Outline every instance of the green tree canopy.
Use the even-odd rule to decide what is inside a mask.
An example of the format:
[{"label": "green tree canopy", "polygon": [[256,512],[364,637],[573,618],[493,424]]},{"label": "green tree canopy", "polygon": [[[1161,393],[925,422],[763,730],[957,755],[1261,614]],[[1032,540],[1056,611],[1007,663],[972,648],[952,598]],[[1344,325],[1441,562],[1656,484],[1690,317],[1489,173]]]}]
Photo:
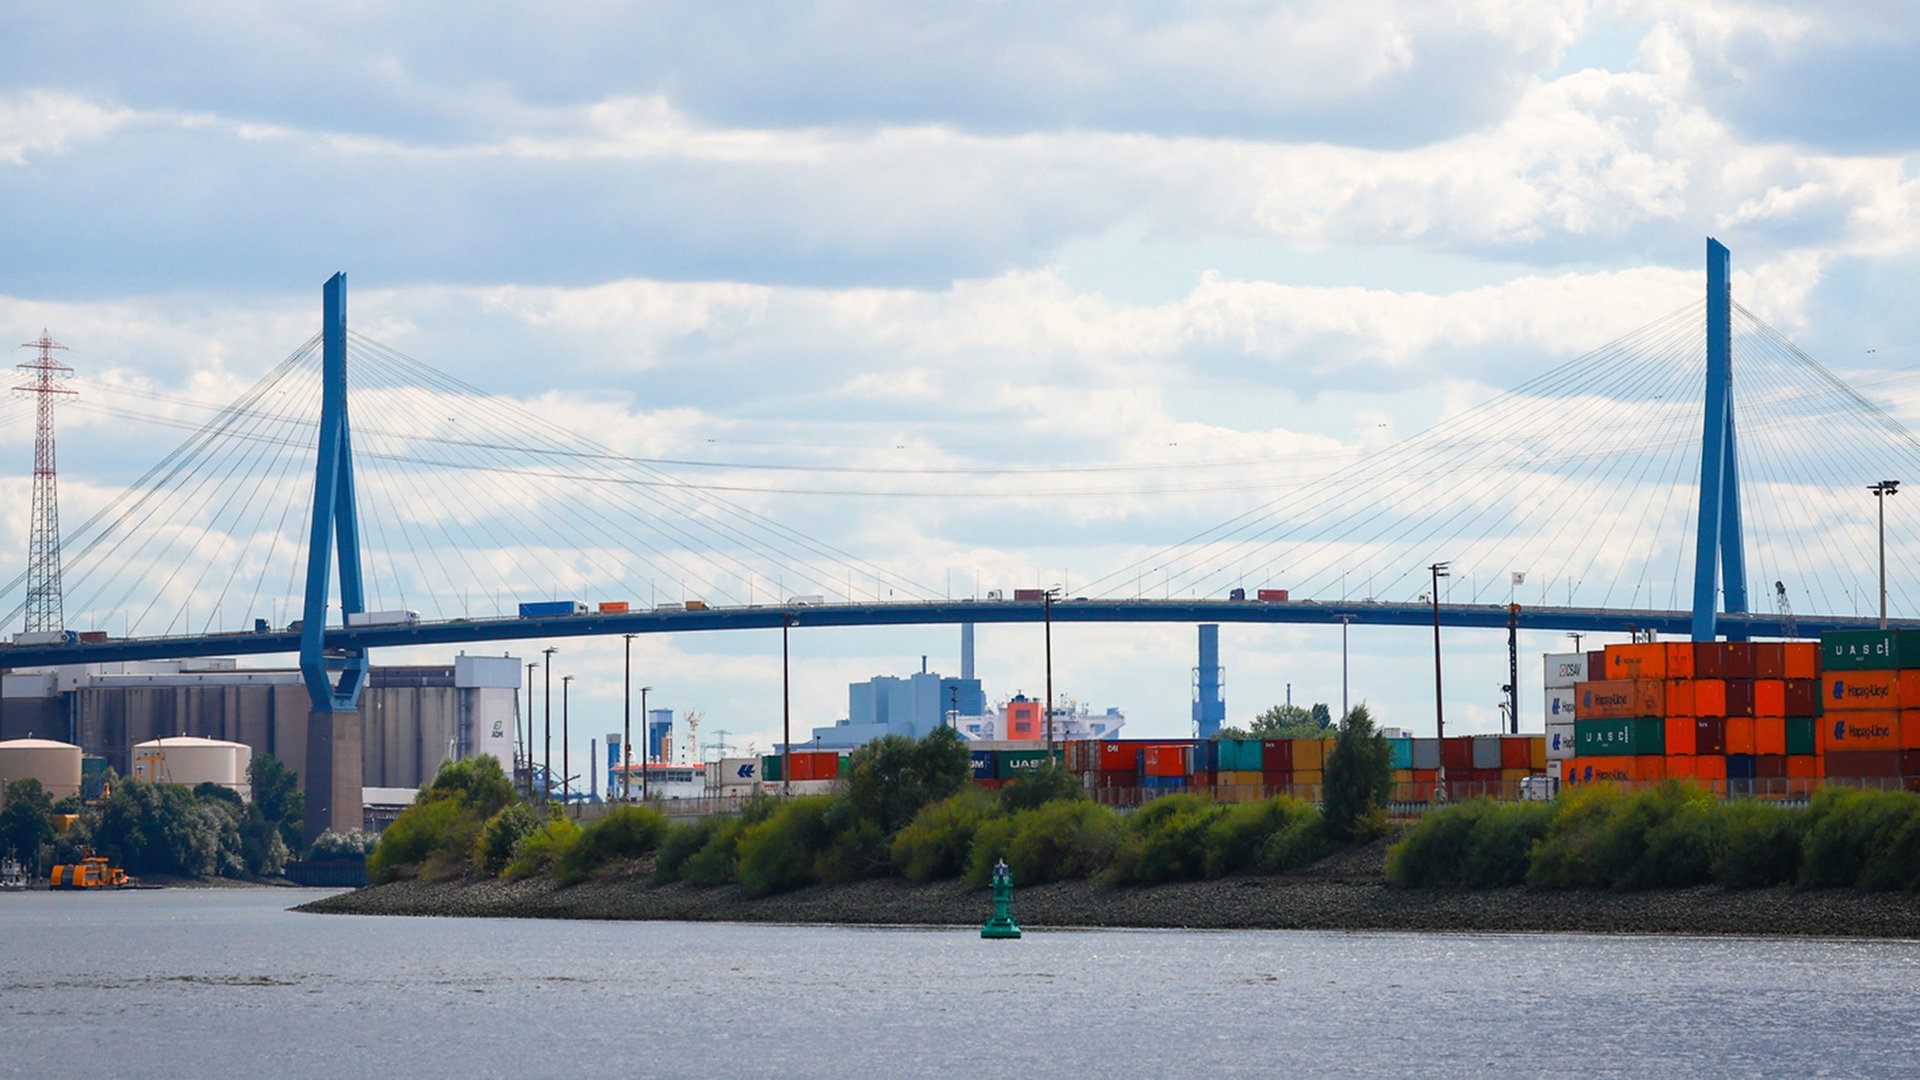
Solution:
[{"label": "green tree canopy", "polygon": [[1273,706],[1258,715],[1248,728],[1224,727],[1219,732],[1218,738],[1237,739],[1324,738],[1333,735],[1333,723],[1328,706],[1318,703],[1309,708],[1288,704]]},{"label": "green tree canopy", "polygon": [[1327,834],[1336,841],[1361,842],[1384,832],[1386,803],[1391,790],[1391,750],[1384,736],[1375,729],[1366,705],[1355,706],[1343,721],[1325,763],[1323,813]]},{"label": "green tree canopy", "polygon": [[30,865],[36,861],[41,846],[52,842],[55,834],[52,800],[37,779],[25,778],[10,782],[6,788],[5,806],[0,809],[0,851],[11,850],[15,857]]},{"label": "green tree canopy", "polygon": [[847,793],[854,814],[877,825],[888,838],[909,823],[924,805],[952,796],[972,779],[971,754],[957,733],[944,725],[919,740],[897,735],[882,736],[853,751],[844,775]]},{"label": "green tree canopy", "polygon": [[272,755],[261,754],[252,757],[248,770],[253,803],[262,818],[278,830],[288,850],[298,850],[301,843],[304,823],[304,793],[300,790],[298,776],[291,768]]}]

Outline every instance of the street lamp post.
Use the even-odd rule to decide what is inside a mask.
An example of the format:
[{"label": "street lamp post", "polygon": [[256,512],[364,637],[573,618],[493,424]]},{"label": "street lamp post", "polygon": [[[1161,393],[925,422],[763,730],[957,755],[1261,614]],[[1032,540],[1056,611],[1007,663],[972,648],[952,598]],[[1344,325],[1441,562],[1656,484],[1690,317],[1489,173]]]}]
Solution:
[{"label": "street lamp post", "polygon": [[533,767],[534,763],[532,729],[532,714],[534,710],[533,691],[531,680],[534,669],[540,666],[539,662],[529,661],[526,666],[527,670],[526,740],[525,745],[526,775],[525,796],[530,802],[533,794]]},{"label": "street lamp post", "polygon": [[1342,705],[1341,720],[1345,720],[1349,712],[1348,655],[1348,626],[1354,620],[1355,616],[1348,614],[1337,616],[1342,625]]},{"label": "street lamp post", "polygon": [[635,634],[629,633],[624,635],[625,649],[623,702],[624,717],[622,786],[621,797],[623,802],[630,801],[630,781],[632,760],[631,747],[631,644]]},{"label": "street lamp post", "polygon": [[546,657],[544,676],[544,747],[543,776],[543,801],[550,804],[552,799],[551,750],[551,689],[552,655],[558,651],[556,647],[549,646],[542,651]]},{"label": "street lamp post", "polygon": [[[1436,693],[1436,739],[1441,741],[1444,755],[1444,720],[1441,661],[1438,581],[1447,575],[1448,562],[1436,562],[1429,567],[1432,578],[1432,587],[1430,593],[1433,615]],[[1447,782],[1443,756],[1438,773],[1436,796],[1444,802]]]},{"label": "street lamp post", "polygon": [[648,778],[650,771],[646,766],[651,757],[651,724],[647,706],[647,701],[651,686],[643,686],[641,690],[642,698],[643,737],[648,739],[649,743],[642,756],[643,770],[642,774],[643,788],[643,803],[648,799]]},{"label": "street lamp post", "polygon": [[1873,485],[1869,485],[1868,490],[1876,495],[1879,512],[1879,572],[1880,612],[1879,625],[1882,630],[1886,629],[1888,625],[1886,575],[1885,542],[1885,520],[1884,507],[1885,497],[1896,494],[1900,480],[1883,480]]},{"label": "street lamp post", "polygon": [[563,725],[562,748],[563,756],[562,779],[562,799],[577,817],[577,808],[569,795],[567,786],[572,776],[570,769],[570,742],[568,721],[569,713],[568,707],[570,684],[575,676],[571,674],[563,677]]},{"label": "street lamp post", "polygon": [[791,616],[782,615],[782,689],[783,721],[782,758],[782,795],[789,795],[791,791],[791,775],[790,702],[790,668],[789,635]]}]

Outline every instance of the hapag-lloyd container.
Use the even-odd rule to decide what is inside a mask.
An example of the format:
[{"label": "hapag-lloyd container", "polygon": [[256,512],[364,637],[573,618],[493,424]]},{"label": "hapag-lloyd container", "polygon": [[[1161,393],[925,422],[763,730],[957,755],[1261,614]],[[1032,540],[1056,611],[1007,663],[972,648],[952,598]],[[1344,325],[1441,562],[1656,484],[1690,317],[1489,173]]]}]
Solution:
[{"label": "hapag-lloyd container", "polygon": [[1817,723],[1821,738],[1821,749],[1828,754],[1856,751],[1884,751],[1900,749],[1900,720],[1898,712],[1891,710],[1854,710],[1842,712],[1831,712]]},{"label": "hapag-lloyd container", "polygon": [[1636,710],[1635,683],[1631,680],[1598,680],[1581,683],[1577,688],[1576,720],[1630,718],[1639,714]]},{"label": "hapag-lloyd container", "polygon": [[1578,717],[1576,706],[1578,692],[1576,688],[1571,686],[1562,688],[1550,688],[1545,691],[1544,719],[1547,723],[1570,722]]},{"label": "hapag-lloyd container", "polygon": [[1570,785],[1599,782],[1628,783],[1638,779],[1637,759],[1631,756],[1610,755],[1608,756],[1584,757],[1567,760],[1561,763],[1563,783]]},{"label": "hapag-lloyd container", "polygon": [[1827,712],[1857,710],[1881,710],[1897,708],[1899,699],[1899,673],[1891,670],[1849,670],[1822,674],[1820,701]]},{"label": "hapag-lloyd container", "polygon": [[1559,761],[1572,758],[1575,754],[1575,743],[1576,739],[1575,724],[1569,721],[1559,723],[1549,722],[1546,729],[1546,756],[1549,761]]}]

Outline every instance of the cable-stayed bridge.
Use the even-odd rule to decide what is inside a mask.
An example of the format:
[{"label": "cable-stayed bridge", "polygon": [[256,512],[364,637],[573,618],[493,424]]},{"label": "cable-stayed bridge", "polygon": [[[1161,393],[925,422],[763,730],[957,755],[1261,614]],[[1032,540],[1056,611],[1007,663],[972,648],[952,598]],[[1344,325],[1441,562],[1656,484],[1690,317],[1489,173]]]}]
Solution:
[{"label": "cable-stayed bridge", "polygon": [[[328,282],[323,327],[240,397],[197,424],[175,450],[63,537],[66,626],[106,628],[109,641],[0,649],[4,666],[299,651],[318,712],[351,699],[368,648],[626,633],[976,622],[1243,622],[1414,625],[1775,637],[1878,624],[1875,536],[1863,485],[1915,472],[1920,445],[1888,406],[1847,384],[1731,298],[1726,250],[1710,240],[1707,295],[1626,336],[1445,419],[1413,438],[1364,453],[1342,448],[1265,462],[1258,483],[1244,481],[1246,462],[1193,463],[1164,482],[1098,469],[1049,471],[1044,483],[1137,498],[1204,488],[1219,471],[1241,492],[1268,495],[1228,519],[1151,539],[1101,538],[1122,556],[1100,575],[1067,582],[1055,601],[989,599],[983,591],[924,584],[942,573],[939,553],[883,566],[858,554],[859,542],[804,533],[765,508],[771,495],[848,492],[879,498],[916,494],[887,485],[933,484],[975,494],[998,483],[1043,499],[1048,488],[1020,484],[1022,470],[851,468],[759,463],[744,482],[712,461],[658,460],[447,376],[347,327],[344,277]],[[519,618],[522,601],[630,598],[629,612]],[[417,610],[418,624],[342,626],[342,611]],[[0,614],[16,625],[27,602],[24,571],[0,590]],[[1289,590],[1287,603],[1230,599],[1271,586]],[[1912,610],[1909,579],[1889,581],[1895,610]],[[1429,564],[1451,564],[1434,603]],[[191,413],[161,400],[155,411]]]}]

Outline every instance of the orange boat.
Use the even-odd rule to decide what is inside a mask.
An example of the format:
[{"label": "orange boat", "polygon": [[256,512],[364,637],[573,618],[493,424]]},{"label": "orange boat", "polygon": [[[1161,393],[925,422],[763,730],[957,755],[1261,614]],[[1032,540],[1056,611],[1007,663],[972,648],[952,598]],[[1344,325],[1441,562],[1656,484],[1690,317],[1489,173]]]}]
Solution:
[{"label": "orange boat", "polygon": [[122,869],[109,866],[106,857],[87,856],[79,864],[61,864],[53,867],[50,879],[50,889],[113,889],[130,887],[136,884]]}]

